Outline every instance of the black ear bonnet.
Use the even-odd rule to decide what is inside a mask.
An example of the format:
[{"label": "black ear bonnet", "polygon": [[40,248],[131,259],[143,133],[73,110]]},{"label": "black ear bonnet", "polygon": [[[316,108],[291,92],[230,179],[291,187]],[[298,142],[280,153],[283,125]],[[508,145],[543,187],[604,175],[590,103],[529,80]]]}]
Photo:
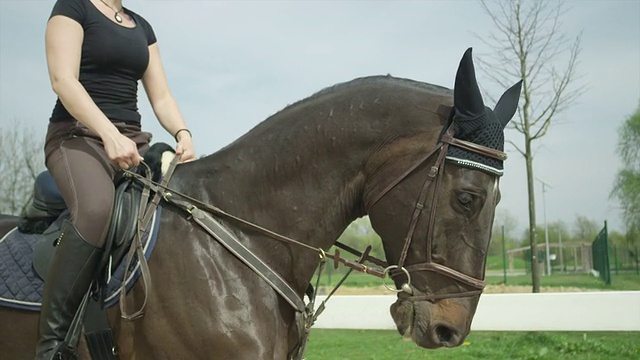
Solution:
[{"label": "black ear bonnet", "polygon": [[[517,83],[504,93],[493,110],[485,106],[476,80],[473,62],[471,54],[472,50],[470,47],[463,56],[458,69],[454,90],[454,106],[451,113],[449,123],[453,122],[454,137],[463,140],[504,152],[504,128],[511,119],[515,113],[520,95],[521,81]],[[460,166],[481,170],[500,177],[503,173],[503,161],[485,156],[452,145],[448,148],[446,159]]]}]

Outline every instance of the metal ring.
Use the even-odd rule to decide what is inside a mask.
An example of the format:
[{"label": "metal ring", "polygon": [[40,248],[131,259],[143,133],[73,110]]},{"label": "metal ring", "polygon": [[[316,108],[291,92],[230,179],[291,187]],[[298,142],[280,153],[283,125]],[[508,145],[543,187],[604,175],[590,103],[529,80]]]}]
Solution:
[{"label": "metal ring", "polygon": [[[383,280],[383,284],[385,288],[396,293],[399,293],[405,291],[404,288],[406,288],[410,289],[411,282],[411,278],[409,272],[403,267],[399,267],[396,265],[392,265],[384,269],[383,276],[384,274]],[[395,269],[399,269],[404,272],[407,278],[407,282],[406,283],[402,285],[401,289],[397,289],[388,285],[385,280],[390,271]]]}]

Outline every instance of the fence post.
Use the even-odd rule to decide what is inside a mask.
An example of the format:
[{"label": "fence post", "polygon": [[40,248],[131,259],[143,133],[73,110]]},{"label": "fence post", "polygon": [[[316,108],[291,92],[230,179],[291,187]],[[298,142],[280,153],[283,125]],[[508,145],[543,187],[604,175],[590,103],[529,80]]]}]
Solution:
[{"label": "fence post", "polygon": [[638,245],[636,245],[636,274],[640,275],[640,264],[638,262]]},{"label": "fence post", "polygon": [[608,233],[607,221],[605,219],[603,229],[598,234],[592,243],[591,249],[592,257],[592,268],[600,272],[600,276],[606,285],[611,285],[610,259],[609,258]]},{"label": "fence post", "polygon": [[507,267],[506,248],[504,230],[504,225],[502,225],[502,247],[503,261],[504,279],[504,283],[506,286],[507,282]]},{"label": "fence post", "polygon": [[564,264],[564,260],[563,251],[564,251],[562,243],[562,232],[560,231],[558,232],[559,248],[559,254],[560,268],[561,272],[566,273],[566,269]]},{"label": "fence post", "polygon": [[613,246],[614,258],[614,263],[615,269],[614,267],[615,273],[617,276],[619,273],[619,267],[617,253],[617,245],[615,245]]},{"label": "fence post", "polygon": [[604,236],[605,240],[604,242],[605,268],[605,276],[604,280],[606,285],[611,285],[611,276],[609,258],[609,251],[608,230],[607,222],[605,219],[604,224]]}]

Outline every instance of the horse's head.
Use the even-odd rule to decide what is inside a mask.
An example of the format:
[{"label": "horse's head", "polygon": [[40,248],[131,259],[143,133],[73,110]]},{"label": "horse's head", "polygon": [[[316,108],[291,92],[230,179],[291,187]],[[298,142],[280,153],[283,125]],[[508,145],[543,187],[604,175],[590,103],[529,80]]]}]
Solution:
[{"label": "horse's head", "polygon": [[495,209],[500,197],[498,183],[503,168],[504,128],[517,110],[521,82],[507,90],[493,110],[485,107],[476,82],[470,48],[461,59],[455,83],[453,105],[448,122],[439,137],[437,146],[428,154],[408,154],[419,147],[414,139],[390,149],[386,160],[404,163],[406,172],[399,174],[381,191],[365,199],[373,227],[383,239],[387,260],[392,266],[387,270],[399,292],[397,301],[391,306],[391,313],[400,333],[411,338],[421,347],[459,346],[467,335],[484,284],[484,272]]}]

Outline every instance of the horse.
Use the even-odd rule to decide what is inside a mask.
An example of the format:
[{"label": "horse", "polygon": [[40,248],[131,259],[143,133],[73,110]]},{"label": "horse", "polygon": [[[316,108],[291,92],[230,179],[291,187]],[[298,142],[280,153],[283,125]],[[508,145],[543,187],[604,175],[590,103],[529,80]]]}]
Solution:
[{"label": "horse", "polygon": [[[484,269],[495,209],[500,197],[498,180],[502,170],[504,138],[503,129],[516,110],[520,90],[519,85],[507,90],[493,110],[485,106],[476,82],[470,48],[460,60],[454,89],[387,75],[366,77],[329,87],[282,109],[221,150],[195,161],[178,165],[168,187],[308,246],[328,251],[351,221],[368,214],[373,228],[381,237],[392,285],[398,296],[390,311],[399,333],[425,348],[452,347],[460,345],[467,335],[484,283]],[[294,308],[265,281],[194,222],[186,211],[168,204],[163,208],[157,244],[149,262],[152,279],[144,316],[134,321],[123,320],[116,306],[107,311],[122,359],[290,359],[301,341]],[[302,299],[321,260],[316,251],[277,239],[246,225],[221,217],[220,222],[253,253],[276,271]],[[31,359],[37,339],[38,313],[0,308],[0,354],[7,359]],[[498,132],[495,146],[460,137],[472,128],[484,132],[488,127]],[[127,295],[128,302],[140,306],[145,294],[139,281]],[[81,358],[90,358],[85,347],[81,346]]]}]

